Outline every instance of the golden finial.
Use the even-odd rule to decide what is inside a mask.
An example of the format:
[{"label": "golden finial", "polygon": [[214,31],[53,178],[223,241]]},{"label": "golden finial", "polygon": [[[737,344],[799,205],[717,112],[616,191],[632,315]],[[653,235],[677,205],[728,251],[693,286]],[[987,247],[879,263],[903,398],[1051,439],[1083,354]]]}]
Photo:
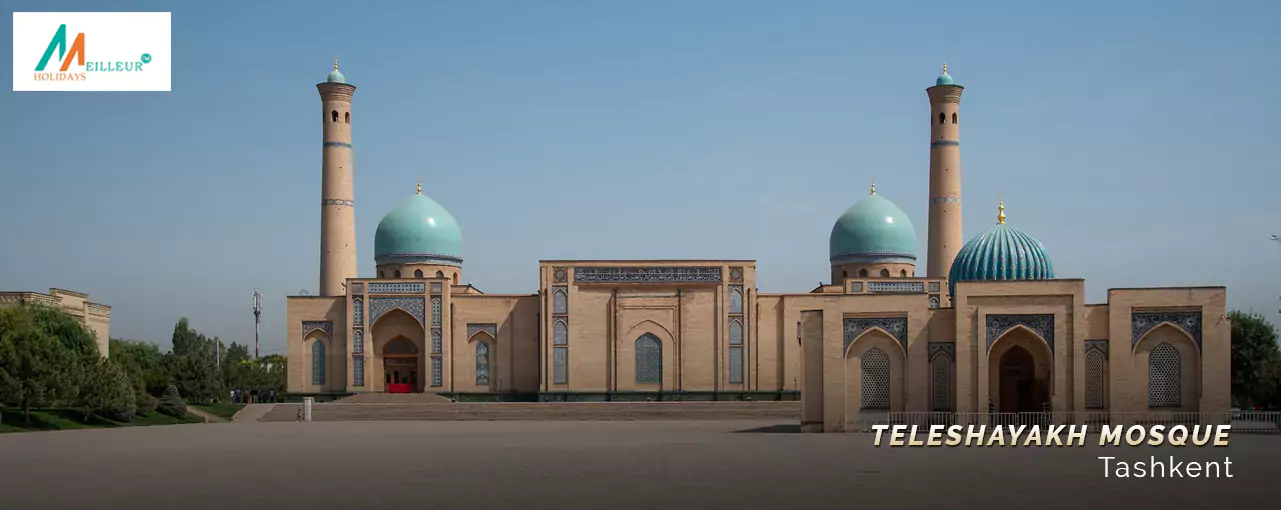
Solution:
[{"label": "golden finial", "polygon": [[947,64],[945,60],[943,63],[942,75],[943,74],[947,74]]},{"label": "golden finial", "polygon": [[998,191],[998,210],[999,212],[997,217],[998,221],[998,224],[1005,224],[1006,215],[1005,215],[1002,195],[1000,191]]},{"label": "golden finial", "polygon": [[420,192],[422,192],[421,181],[418,181],[417,188],[417,194],[419,195],[423,194]]},{"label": "golden finial", "polygon": [[870,194],[874,195],[876,194],[875,181],[874,176],[871,181]]},{"label": "golden finial", "polygon": [[339,65],[338,60],[335,56],[334,63],[334,71],[338,71],[339,69]]}]

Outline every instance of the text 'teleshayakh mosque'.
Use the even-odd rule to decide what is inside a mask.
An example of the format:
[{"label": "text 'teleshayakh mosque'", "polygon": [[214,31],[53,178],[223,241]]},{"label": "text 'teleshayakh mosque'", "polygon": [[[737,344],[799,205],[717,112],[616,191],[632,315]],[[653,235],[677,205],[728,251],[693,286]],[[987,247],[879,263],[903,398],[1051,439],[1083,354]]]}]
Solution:
[{"label": "text 'teleshayakh mosque'", "polygon": [[804,426],[809,430],[840,431],[850,420],[892,412],[1219,412],[1229,408],[1229,331],[1223,287],[1109,289],[1106,304],[1086,304],[1083,280],[1056,277],[1047,249],[1032,236],[1006,222],[1003,206],[992,227],[966,241],[962,234],[959,106],[963,90],[946,71],[926,90],[930,105],[930,177],[927,272],[917,275],[916,233],[908,216],[874,189],[837,218],[829,239],[832,282],[805,294],[761,294],[756,287],[757,266],[750,260],[543,260],[539,265],[537,294],[486,294],[464,282],[461,226],[443,207],[420,191],[394,206],[379,223],[374,237],[377,278],[357,278],[351,115],[354,90],[335,65],[326,82],[318,84],[323,110],[320,295],[288,297],[289,388],[292,393],[339,395],[364,392],[432,392],[468,398],[566,400],[776,399],[802,396]]}]

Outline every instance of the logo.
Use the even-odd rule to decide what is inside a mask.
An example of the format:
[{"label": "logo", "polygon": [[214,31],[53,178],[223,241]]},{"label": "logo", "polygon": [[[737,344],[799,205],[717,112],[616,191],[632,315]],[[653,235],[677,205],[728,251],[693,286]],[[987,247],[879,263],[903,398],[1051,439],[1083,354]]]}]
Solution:
[{"label": "logo", "polygon": [[170,91],[171,62],[168,57],[170,48],[170,13],[26,13],[14,12],[14,91]]}]

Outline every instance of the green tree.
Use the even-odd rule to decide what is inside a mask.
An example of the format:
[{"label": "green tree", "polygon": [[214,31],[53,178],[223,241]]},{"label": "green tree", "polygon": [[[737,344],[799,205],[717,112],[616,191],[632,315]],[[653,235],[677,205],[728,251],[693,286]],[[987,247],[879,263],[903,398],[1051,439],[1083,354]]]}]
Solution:
[{"label": "green tree", "polygon": [[48,316],[39,307],[27,305],[0,310],[0,399],[20,405],[24,412],[25,421],[30,424],[30,409],[34,406],[49,405],[74,398],[78,390],[79,376],[77,372],[82,366],[77,353],[70,350],[60,339],[53,336],[38,322],[39,318]]},{"label": "green tree", "polygon": [[157,405],[157,410],[163,414],[178,418],[186,416],[186,405],[178,389],[175,385],[169,385],[164,392]]},{"label": "green tree", "polygon": [[128,375],[134,386],[138,395],[147,394],[154,396],[160,396],[170,383],[172,378],[169,372],[166,359],[167,353],[162,352],[156,344],[144,341],[120,339],[111,339],[109,348],[110,358]]},{"label": "green tree", "polygon": [[217,338],[210,339],[189,327],[187,319],[182,317],[176,325],[172,339],[174,347],[168,362],[173,382],[182,396],[194,402],[207,402],[221,396],[223,383],[217,363],[216,352]]},{"label": "green tree", "polygon": [[82,402],[86,410],[85,421],[89,420],[90,414],[94,413],[115,421],[129,421],[137,411],[135,388],[127,373],[115,363],[108,359],[99,359],[90,369],[85,379],[87,383],[81,392]]},{"label": "green tree", "polygon": [[1240,405],[1267,405],[1273,401],[1278,391],[1278,377],[1281,373],[1281,350],[1277,342],[1277,333],[1274,327],[1262,314],[1234,311],[1229,315],[1231,323],[1231,387],[1233,395]]}]

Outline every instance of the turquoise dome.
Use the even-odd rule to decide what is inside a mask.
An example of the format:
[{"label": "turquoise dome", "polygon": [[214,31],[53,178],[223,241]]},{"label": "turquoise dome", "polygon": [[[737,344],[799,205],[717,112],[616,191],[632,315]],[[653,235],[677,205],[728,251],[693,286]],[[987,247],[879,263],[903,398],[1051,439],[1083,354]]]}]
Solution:
[{"label": "turquoise dome", "polygon": [[375,235],[375,264],[400,263],[431,263],[457,265],[462,263],[462,235],[459,225],[451,214],[433,199],[418,193],[398,203],[378,224]]},{"label": "turquoise dome", "polygon": [[950,85],[955,85],[953,78],[945,71],[936,79],[936,86]]},{"label": "turquoise dome", "polygon": [[964,244],[953,261],[949,274],[949,290],[954,296],[955,284],[960,281],[999,281],[1042,280],[1055,278],[1050,257],[1042,244],[1031,236],[1002,222]]},{"label": "turquoise dome", "polygon": [[336,69],[328,75],[327,79],[327,83],[333,83],[344,84],[346,83],[344,75]]},{"label": "turquoise dome", "polygon": [[856,263],[915,263],[916,233],[907,215],[891,201],[880,196],[873,191],[848,209],[840,216],[833,227],[829,241],[830,260],[833,264]]}]

